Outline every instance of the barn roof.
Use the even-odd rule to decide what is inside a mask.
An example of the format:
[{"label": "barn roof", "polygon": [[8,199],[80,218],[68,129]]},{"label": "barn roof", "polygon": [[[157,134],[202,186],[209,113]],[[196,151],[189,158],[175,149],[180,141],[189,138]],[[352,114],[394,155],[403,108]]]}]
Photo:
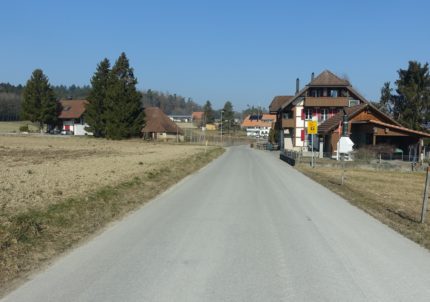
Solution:
[{"label": "barn roof", "polygon": [[146,121],[145,126],[142,130],[143,133],[175,133],[183,134],[183,130],[166,115],[160,108],[156,107],[149,107],[144,109],[146,117]]}]

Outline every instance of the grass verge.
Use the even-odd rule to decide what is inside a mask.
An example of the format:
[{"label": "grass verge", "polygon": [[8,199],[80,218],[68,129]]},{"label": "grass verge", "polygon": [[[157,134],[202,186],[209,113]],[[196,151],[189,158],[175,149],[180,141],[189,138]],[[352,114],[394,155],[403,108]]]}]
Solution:
[{"label": "grass verge", "polygon": [[375,171],[356,168],[350,168],[345,170],[345,183],[341,185],[342,169],[334,167],[320,167],[312,168],[305,164],[301,164],[295,167],[306,175],[344,198],[354,205],[360,208],[385,224],[394,229],[408,238],[429,249],[430,249],[430,215],[426,215],[426,223],[420,224],[420,218],[425,178],[424,172]]},{"label": "grass verge", "polygon": [[109,223],[118,219],[156,196],[180,180],[204,166],[224,152],[223,148],[211,148],[206,152],[201,152],[195,155],[184,161],[168,161],[142,175],[135,177],[116,186],[105,186],[85,196],[80,196],[66,199],[61,202],[39,209],[31,209],[7,218],[5,223],[0,225],[0,296],[19,284],[22,279],[54,257],[60,254]]}]

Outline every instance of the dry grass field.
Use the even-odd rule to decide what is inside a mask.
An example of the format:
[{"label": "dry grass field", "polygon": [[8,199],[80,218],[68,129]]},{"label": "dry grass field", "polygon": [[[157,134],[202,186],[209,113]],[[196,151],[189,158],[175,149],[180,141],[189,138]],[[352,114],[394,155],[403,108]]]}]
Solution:
[{"label": "dry grass field", "polygon": [[160,144],[150,143],[139,140],[109,141],[90,137],[34,136],[0,136],[0,294],[12,286],[24,276],[41,265],[101,228],[109,222],[118,218],[154,197],[187,175],[200,168],[222,153],[222,148],[200,146],[177,144]]},{"label": "dry grass field", "polygon": [[98,140],[90,138],[62,137],[14,137],[0,136],[0,208],[2,213],[16,213],[29,208],[44,207],[65,198],[82,194],[108,184],[112,185],[141,174],[154,168],[164,162],[171,160],[181,161],[203,150],[203,147],[196,146],[178,145],[174,147],[166,145],[145,143],[141,140],[127,141],[116,141]]},{"label": "dry grass field", "polygon": [[430,215],[427,213],[425,225],[420,223],[421,212],[425,178],[425,172],[378,171],[373,171],[368,169],[352,168],[345,169],[345,180],[343,185],[341,185],[342,169],[334,167],[321,167],[312,168],[306,164],[301,164],[296,168],[311,178],[322,184],[381,221],[386,224],[395,229],[407,237],[430,249]]}]

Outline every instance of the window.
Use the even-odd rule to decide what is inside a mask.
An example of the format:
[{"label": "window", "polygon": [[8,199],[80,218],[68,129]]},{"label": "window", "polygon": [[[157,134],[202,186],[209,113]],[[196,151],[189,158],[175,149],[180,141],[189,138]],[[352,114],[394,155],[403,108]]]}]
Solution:
[{"label": "window", "polygon": [[323,122],[327,120],[328,118],[328,109],[320,109],[320,121]]},{"label": "window", "polygon": [[333,97],[338,97],[338,91],[336,90],[331,90],[330,92],[330,96]]},{"label": "window", "polygon": [[308,120],[312,120],[313,109],[308,109],[310,108],[306,109],[305,110],[305,119]]}]

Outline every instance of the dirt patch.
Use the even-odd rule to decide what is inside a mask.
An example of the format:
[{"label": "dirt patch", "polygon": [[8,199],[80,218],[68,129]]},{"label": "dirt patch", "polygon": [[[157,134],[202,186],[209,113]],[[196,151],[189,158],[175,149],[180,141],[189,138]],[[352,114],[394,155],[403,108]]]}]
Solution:
[{"label": "dirt patch", "polygon": [[[295,167],[309,177],[320,183],[346,199],[351,203],[364,210],[382,222],[393,228],[412,240],[429,249],[430,249],[430,215],[427,213],[425,225],[420,223],[420,219],[425,178],[425,172],[379,171],[373,171],[365,169],[353,168],[349,168],[345,169],[333,167],[321,167],[312,168],[306,164],[302,164]],[[344,170],[345,172],[343,186],[341,179]]]}]

